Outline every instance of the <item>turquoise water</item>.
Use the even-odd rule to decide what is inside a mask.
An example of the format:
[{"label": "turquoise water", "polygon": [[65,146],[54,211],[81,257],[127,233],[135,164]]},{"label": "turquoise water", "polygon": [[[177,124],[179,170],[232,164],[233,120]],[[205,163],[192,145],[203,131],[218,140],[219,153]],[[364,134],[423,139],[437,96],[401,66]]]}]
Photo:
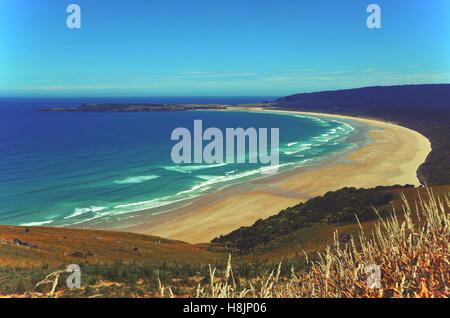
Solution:
[{"label": "turquoise water", "polygon": [[204,111],[152,113],[48,113],[2,110],[0,120],[0,224],[61,226],[77,224],[86,221],[93,223],[126,218],[141,210],[150,208],[163,207],[174,202],[181,202],[230,185],[265,176],[261,172],[262,164],[216,164],[176,165],[171,161],[170,152],[176,142],[170,140],[171,131],[179,126],[192,130],[194,119],[202,119],[204,129],[209,127],[226,128],[280,128],[280,172],[293,168],[318,164],[332,157],[338,157],[357,148],[367,140],[367,131],[349,121],[337,120],[323,117],[264,113]]}]

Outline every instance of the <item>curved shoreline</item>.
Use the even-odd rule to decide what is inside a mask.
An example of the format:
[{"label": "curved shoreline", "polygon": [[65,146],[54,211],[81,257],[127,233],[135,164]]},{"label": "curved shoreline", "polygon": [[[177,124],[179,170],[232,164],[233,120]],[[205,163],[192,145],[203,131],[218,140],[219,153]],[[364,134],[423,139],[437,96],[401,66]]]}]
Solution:
[{"label": "curved shoreline", "polygon": [[[199,200],[204,201],[203,197],[210,196],[216,192],[225,193],[242,194],[255,191],[255,187],[250,188],[243,185],[246,184],[258,184],[258,189],[266,178],[273,175],[261,174],[258,168],[243,173],[239,174],[234,182],[226,184],[221,184],[217,187],[188,198],[183,198],[172,196],[174,201],[158,206],[141,208],[120,213],[123,215],[111,220],[95,220],[95,218],[88,219],[62,225],[64,227],[76,228],[77,227],[115,230],[146,223],[152,222],[156,215],[169,213],[172,215],[181,208],[188,206],[191,208],[193,203]],[[336,149],[320,155],[312,156],[307,156],[308,159],[301,158],[294,162],[286,162],[280,163],[279,170],[274,174],[277,175],[299,169],[302,171],[311,167],[316,168],[323,167],[332,162],[340,161],[346,155],[362,147],[371,140],[368,136],[368,129],[348,120],[337,120],[334,118],[319,118],[319,116],[304,115],[283,113],[272,111],[264,111],[265,114],[270,116],[274,123],[279,125],[279,117],[281,121],[283,117],[301,120],[305,118],[314,122],[319,121],[321,126],[323,121],[332,122],[341,126],[347,126],[351,129],[344,128],[345,133],[343,135],[346,141],[341,143],[348,146],[341,149]],[[305,198],[305,196],[291,191],[278,189],[277,194],[281,191],[283,196]],[[226,112],[238,114],[244,112],[251,115],[259,112],[236,109],[231,109]],[[316,141],[311,140],[307,141],[299,140],[300,144],[304,142],[309,142],[314,146]],[[300,130],[303,128],[302,123],[297,123],[295,129]],[[321,145],[328,140],[319,139],[317,144]],[[201,114],[204,110],[193,110]],[[262,191],[271,193],[270,189],[265,189]],[[129,206],[138,205],[132,202]],[[331,136],[339,136],[339,132]],[[190,190],[185,190],[180,192],[190,192]],[[215,112],[223,110],[215,110]],[[206,203],[201,205],[206,206]]]},{"label": "curved shoreline", "polygon": [[318,195],[347,186],[362,187],[372,187],[380,185],[409,184],[420,185],[417,175],[417,169],[425,160],[431,150],[431,145],[428,139],[416,131],[391,123],[370,119],[330,114],[277,110],[269,110],[258,108],[236,108],[232,110],[261,111],[300,114],[351,120],[359,124],[379,128],[379,130],[371,130],[369,136],[374,141],[344,156],[349,162],[333,162],[317,167],[298,168],[251,182],[249,184],[227,188],[204,196],[186,206],[165,213],[143,218],[141,224],[122,228],[118,230],[161,236],[193,243],[209,242],[213,238],[230,232],[242,226],[252,225],[256,220],[275,214],[284,209]]}]

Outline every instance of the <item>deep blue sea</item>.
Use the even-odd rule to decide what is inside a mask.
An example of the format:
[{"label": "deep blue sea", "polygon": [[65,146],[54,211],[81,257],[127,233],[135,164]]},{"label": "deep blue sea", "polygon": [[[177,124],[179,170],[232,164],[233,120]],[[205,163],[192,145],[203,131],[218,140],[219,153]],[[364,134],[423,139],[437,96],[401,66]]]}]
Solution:
[{"label": "deep blue sea", "polygon": [[204,129],[215,126],[225,132],[225,128],[280,128],[280,172],[292,168],[318,164],[332,157],[339,157],[357,148],[367,140],[367,130],[349,121],[313,116],[291,115],[267,113],[206,111],[149,113],[58,113],[33,111],[41,107],[78,106],[83,103],[119,102],[160,103],[219,103],[230,104],[260,102],[274,97],[181,97],[171,98],[148,98],[0,98],[0,224],[61,226],[72,225],[86,221],[93,223],[125,218],[140,210],[164,206],[174,202],[181,202],[235,183],[239,183],[264,176],[261,172],[262,164],[205,164],[177,165],[172,162],[170,154],[175,141],[169,139],[174,128],[183,127],[193,130],[193,120],[202,119]]}]

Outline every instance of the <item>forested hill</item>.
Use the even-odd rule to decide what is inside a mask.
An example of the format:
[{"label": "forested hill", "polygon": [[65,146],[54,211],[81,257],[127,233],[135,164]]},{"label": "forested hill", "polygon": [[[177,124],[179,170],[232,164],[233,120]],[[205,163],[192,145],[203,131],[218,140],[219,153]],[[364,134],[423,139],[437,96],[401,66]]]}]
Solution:
[{"label": "forested hill", "polygon": [[255,247],[264,245],[274,240],[289,236],[291,241],[296,241],[291,237],[295,237],[295,233],[306,228],[314,228],[314,226],[326,225],[353,224],[358,220],[362,222],[369,221],[377,218],[378,216],[374,211],[375,207],[378,211],[379,215],[383,216],[388,215],[392,208],[388,205],[394,198],[394,194],[386,191],[400,188],[400,186],[384,187],[380,187],[369,189],[343,188],[339,190],[326,193],[324,196],[319,196],[284,210],[279,213],[264,220],[261,219],[255,222],[252,226],[242,227],[226,235],[213,239],[212,243],[223,245],[243,251],[248,251],[254,249]]},{"label": "forested hill", "polygon": [[297,94],[277,99],[276,104],[292,107],[298,107],[298,106],[317,109],[356,110],[363,112],[377,112],[377,110],[384,110],[388,109],[392,112],[406,108],[411,110],[415,110],[421,113],[424,109],[443,110],[450,110],[450,84],[429,84],[427,85],[380,86],[351,89]]},{"label": "forested hill", "polygon": [[277,108],[330,113],[373,118],[397,123],[420,132],[431,141],[433,150],[423,165],[418,169],[418,177],[423,184],[432,185],[450,184],[450,84],[429,84],[425,85],[379,86],[353,89],[297,94],[277,99],[273,105]]}]

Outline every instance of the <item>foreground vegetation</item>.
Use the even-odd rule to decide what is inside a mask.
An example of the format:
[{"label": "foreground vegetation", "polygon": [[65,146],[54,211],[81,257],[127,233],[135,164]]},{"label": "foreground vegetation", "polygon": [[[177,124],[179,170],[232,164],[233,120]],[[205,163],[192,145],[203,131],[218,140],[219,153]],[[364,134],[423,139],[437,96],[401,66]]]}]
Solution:
[{"label": "foreground vegetation", "polygon": [[[198,289],[198,296],[215,297],[330,297],[446,297],[450,296],[449,248],[450,222],[447,212],[450,206],[450,195],[438,199],[430,192],[427,199],[420,198],[417,219],[424,221],[414,224],[411,209],[406,199],[404,199],[403,222],[393,213],[389,218],[380,220],[372,234],[361,232],[357,238],[351,238],[350,242],[343,245],[340,244],[336,233],[333,244],[327,248],[325,252],[319,254],[319,261],[312,261],[310,270],[297,272],[292,267],[292,276],[287,279],[280,276],[280,270],[271,273],[267,278],[261,277],[254,281],[248,283],[246,288],[237,288],[227,280],[214,282],[214,270],[211,271],[210,285],[205,289]],[[370,270],[376,266],[380,268],[379,287],[375,280],[368,279],[372,274]],[[232,277],[231,265],[226,270],[226,278]]]},{"label": "foreground vegetation", "polygon": [[[390,216],[378,219],[369,232],[362,222],[358,235],[351,236],[347,242],[342,242],[338,232],[334,233],[332,243],[322,251],[308,255],[304,254],[300,257],[274,263],[251,259],[244,256],[218,258],[210,266],[206,263],[200,264],[187,260],[148,263],[139,259],[133,262],[116,261],[111,264],[104,263],[92,264],[81,261],[82,284],[81,289],[68,289],[64,283],[69,274],[64,271],[68,263],[52,266],[15,267],[7,266],[0,267],[0,295],[24,297],[231,297],[450,297],[449,249],[448,240],[450,236],[449,222],[450,196],[448,192],[438,195],[428,191],[417,192],[417,201],[413,205],[402,195],[402,213],[392,211]],[[375,281],[367,280],[371,273],[367,272],[371,265],[380,266],[380,288],[370,288]],[[218,254],[227,257],[228,250],[221,250]]]}]

